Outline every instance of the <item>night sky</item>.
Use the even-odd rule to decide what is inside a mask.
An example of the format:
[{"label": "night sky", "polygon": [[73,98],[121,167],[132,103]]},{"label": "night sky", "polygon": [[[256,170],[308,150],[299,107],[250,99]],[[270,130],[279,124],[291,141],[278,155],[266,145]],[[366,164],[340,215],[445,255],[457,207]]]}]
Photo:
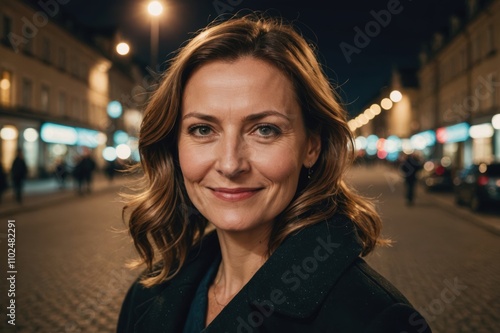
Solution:
[{"label": "night sky", "polygon": [[[172,0],[165,0],[167,7],[161,19],[160,32],[159,60],[163,61],[197,30],[202,28],[222,12],[226,15],[249,9],[265,11],[292,20],[306,38],[316,45],[321,61],[350,113],[354,115],[387,84],[393,67],[418,67],[418,54],[422,46],[430,41],[434,31],[446,29],[451,14],[465,12],[465,0],[369,0],[330,1],[308,0],[301,1],[281,0],[222,0],[218,1]],[[147,0],[73,0],[64,6],[66,11],[84,24],[94,27],[118,27],[126,39],[130,42],[135,56],[147,64],[150,58],[150,22],[146,12]],[[372,13],[387,9],[392,5],[398,13],[391,14],[390,22],[371,38],[367,45],[359,49],[359,53],[352,53],[349,63],[340,46],[342,42],[355,46],[354,40],[356,27],[364,31],[368,22],[376,20]]]}]

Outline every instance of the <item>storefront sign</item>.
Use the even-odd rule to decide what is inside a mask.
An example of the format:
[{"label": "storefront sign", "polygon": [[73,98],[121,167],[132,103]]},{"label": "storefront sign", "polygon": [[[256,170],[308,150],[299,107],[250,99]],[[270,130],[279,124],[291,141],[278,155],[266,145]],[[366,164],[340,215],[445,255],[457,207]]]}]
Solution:
[{"label": "storefront sign", "polygon": [[469,131],[470,125],[466,122],[446,127],[437,128],[436,133],[437,141],[441,143],[448,143],[461,142],[466,141],[469,137]]}]

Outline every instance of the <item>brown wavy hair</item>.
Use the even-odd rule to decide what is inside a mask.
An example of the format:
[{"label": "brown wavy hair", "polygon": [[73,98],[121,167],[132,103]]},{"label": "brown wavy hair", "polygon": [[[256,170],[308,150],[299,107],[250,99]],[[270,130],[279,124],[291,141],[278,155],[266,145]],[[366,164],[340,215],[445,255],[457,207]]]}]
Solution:
[{"label": "brown wavy hair", "polygon": [[152,286],[175,276],[182,266],[191,248],[203,238],[209,225],[207,220],[193,207],[185,190],[177,149],[182,94],[188,79],[195,69],[211,61],[230,61],[246,56],[266,61],[283,71],[293,83],[308,133],[318,133],[321,138],[321,153],[313,168],[312,178],[308,179],[305,168],[301,173],[296,194],[287,208],[276,217],[269,241],[269,254],[275,249],[293,232],[329,218],[336,214],[344,214],[354,221],[363,249],[361,255],[365,255],[372,251],[377,244],[386,242],[379,239],[381,228],[381,220],[372,203],[359,195],[345,184],[344,177],[354,158],[353,135],[347,124],[347,114],[339,102],[337,94],[324,72],[313,48],[292,25],[278,18],[267,17],[257,13],[253,13],[210,24],[190,40],[175,54],[161,80],[160,84],[148,103],[140,129],[139,148],[144,185],[141,192],[127,197],[128,201],[123,210],[123,217],[129,210],[128,229],[141,259],[137,264],[146,264],[149,272],[141,281],[146,286]]}]

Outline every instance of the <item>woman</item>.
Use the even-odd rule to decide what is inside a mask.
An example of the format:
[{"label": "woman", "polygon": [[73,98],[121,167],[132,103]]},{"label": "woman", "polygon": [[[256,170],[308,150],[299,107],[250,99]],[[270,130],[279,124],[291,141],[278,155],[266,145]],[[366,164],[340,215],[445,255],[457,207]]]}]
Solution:
[{"label": "woman", "polygon": [[147,107],[141,128],[139,148],[147,188],[128,203],[130,234],[147,270],[128,292],[120,313],[118,332],[400,332],[431,332],[425,321],[399,292],[365,263],[360,257],[372,251],[375,245],[388,242],[379,239],[381,222],[372,205],[349,189],[342,180],[352,159],[352,135],[346,123],[346,114],[337,101],[334,92],[308,43],[289,26],[276,20],[250,15],[209,26],[184,46],[176,56]]}]

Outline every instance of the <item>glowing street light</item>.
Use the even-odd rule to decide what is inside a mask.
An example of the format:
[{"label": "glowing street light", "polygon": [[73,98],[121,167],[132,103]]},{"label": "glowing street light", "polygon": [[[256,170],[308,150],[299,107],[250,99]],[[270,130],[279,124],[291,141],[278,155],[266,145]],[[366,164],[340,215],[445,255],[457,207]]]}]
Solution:
[{"label": "glowing street light", "polygon": [[381,104],[380,102],[382,108],[386,110],[388,110],[393,106],[393,102],[388,98],[384,98],[381,102]]},{"label": "glowing street light", "polygon": [[158,1],[151,1],[148,5],[148,13],[153,16],[159,16],[162,14],[163,10],[163,5]]},{"label": "glowing street light", "polygon": [[391,101],[396,103],[402,100],[402,96],[401,92],[397,90],[393,90],[390,94],[390,97]]},{"label": "glowing street light", "polygon": [[122,43],[117,44],[116,49],[117,53],[124,56],[128,54],[130,50],[130,48],[128,44],[124,42],[120,42]]},{"label": "glowing street light", "polygon": [[370,107],[371,110],[373,111],[374,115],[379,115],[381,112],[381,107],[377,104],[372,104]]},{"label": "glowing street light", "polygon": [[163,11],[163,4],[159,1],[151,1],[148,5],[148,12],[151,17],[151,65],[153,70],[156,70],[157,59],[159,38],[159,17]]}]

